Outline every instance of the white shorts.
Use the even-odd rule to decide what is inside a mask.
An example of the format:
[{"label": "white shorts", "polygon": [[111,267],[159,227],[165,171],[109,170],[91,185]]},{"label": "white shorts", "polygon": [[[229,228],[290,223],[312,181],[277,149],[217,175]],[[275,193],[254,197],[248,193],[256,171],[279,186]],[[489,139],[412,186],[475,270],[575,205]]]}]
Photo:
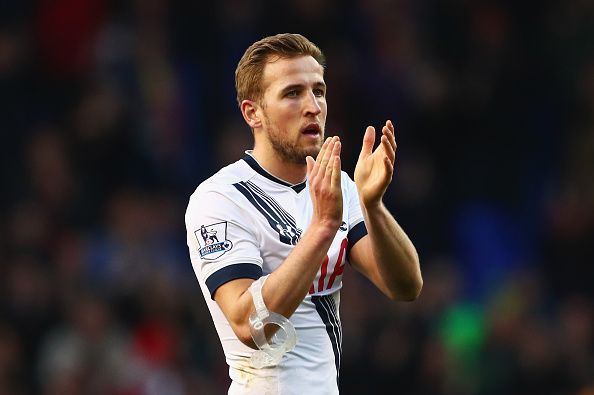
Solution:
[{"label": "white shorts", "polygon": [[232,382],[228,392],[229,395],[280,395],[278,376],[269,376],[265,377],[257,376],[241,370],[233,370],[232,378]]}]

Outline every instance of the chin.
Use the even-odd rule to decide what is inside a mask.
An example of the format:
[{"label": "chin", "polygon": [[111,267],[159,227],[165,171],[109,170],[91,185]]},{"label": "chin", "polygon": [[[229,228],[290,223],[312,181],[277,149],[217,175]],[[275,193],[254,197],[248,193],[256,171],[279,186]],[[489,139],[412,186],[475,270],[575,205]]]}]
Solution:
[{"label": "chin", "polygon": [[317,146],[316,147],[312,147],[308,149],[304,150],[305,151],[303,156],[304,160],[304,164],[305,163],[305,159],[307,156],[311,156],[312,158],[316,159],[321,149],[321,147]]},{"label": "chin", "polygon": [[286,162],[301,165],[306,165],[306,156],[312,156],[315,160],[321,148],[321,142],[312,143],[307,145],[290,145],[279,141],[271,140],[272,146],[273,148],[280,158]]},{"label": "chin", "polygon": [[318,141],[305,148],[305,151],[307,151],[307,154],[313,156],[314,158],[317,156],[321,149],[323,141],[323,137],[320,137]]}]

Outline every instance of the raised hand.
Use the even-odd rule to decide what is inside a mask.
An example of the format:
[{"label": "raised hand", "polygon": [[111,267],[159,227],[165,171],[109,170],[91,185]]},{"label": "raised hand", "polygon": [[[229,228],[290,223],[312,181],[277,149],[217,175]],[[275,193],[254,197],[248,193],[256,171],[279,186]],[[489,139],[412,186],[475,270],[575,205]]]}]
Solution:
[{"label": "raised hand", "polygon": [[371,126],[367,127],[363,140],[361,152],[355,169],[354,178],[362,204],[367,208],[380,203],[385,192],[392,179],[394,169],[395,155],[397,146],[395,141],[394,128],[392,122],[388,120],[382,130],[382,134],[380,143],[374,151],[373,148],[375,141],[375,129]]},{"label": "raised hand", "polygon": [[331,229],[338,229],[342,221],[342,210],[341,167],[340,155],[341,145],[339,138],[335,136],[326,139],[315,161],[311,156],[306,157],[307,167],[307,174],[309,182],[310,193],[313,204],[313,209],[312,224],[315,223],[327,226]]}]

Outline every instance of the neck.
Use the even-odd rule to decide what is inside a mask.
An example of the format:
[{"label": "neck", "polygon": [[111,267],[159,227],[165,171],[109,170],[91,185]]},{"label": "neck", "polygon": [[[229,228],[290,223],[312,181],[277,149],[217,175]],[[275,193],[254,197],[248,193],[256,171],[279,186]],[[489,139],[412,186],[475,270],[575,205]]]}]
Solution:
[{"label": "neck", "polygon": [[277,155],[272,154],[268,154],[268,156],[264,150],[258,150],[256,146],[252,152],[252,156],[256,159],[260,166],[274,176],[290,184],[297,184],[305,181],[307,168],[306,164],[300,164],[290,163],[285,161]]}]

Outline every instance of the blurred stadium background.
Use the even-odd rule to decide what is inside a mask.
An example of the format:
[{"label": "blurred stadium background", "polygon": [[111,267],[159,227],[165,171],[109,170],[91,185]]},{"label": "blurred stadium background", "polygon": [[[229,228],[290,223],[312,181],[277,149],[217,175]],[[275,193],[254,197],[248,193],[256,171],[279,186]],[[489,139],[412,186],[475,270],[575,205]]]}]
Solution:
[{"label": "blurred stadium background", "polygon": [[188,259],[183,220],[187,199],[197,184],[221,166],[238,158],[253,142],[235,104],[233,74],[244,48],[266,34],[300,31],[326,52],[329,111],[327,133],[342,135],[344,168],[352,174],[365,126],[393,118],[398,128],[397,172],[386,202],[418,247],[425,279],[423,295],[413,304],[389,303],[364,279],[346,269],[341,315],[344,330],[342,394],[481,395],[510,394],[594,394],[594,7],[592,0],[539,1],[400,0],[180,1],[39,0],[32,1],[3,0],[0,4],[0,110],[2,191],[0,205],[0,394],[63,394],[167,395],[227,393],[228,379],[222,351]]}]

